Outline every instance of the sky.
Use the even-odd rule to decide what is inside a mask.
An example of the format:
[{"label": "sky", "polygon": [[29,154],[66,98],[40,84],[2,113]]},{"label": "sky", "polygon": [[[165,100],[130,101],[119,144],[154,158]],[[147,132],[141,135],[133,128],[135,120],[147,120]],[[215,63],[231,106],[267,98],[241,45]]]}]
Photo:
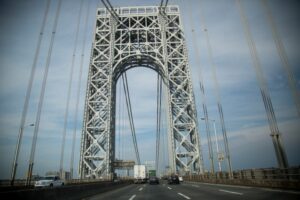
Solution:
[{"label": "sky", "polygon": [[[179,5],[186,38],[198,117],[199,133],[205,169],[209,170],[208,149],[204,122],[199,119],[203,116],[198,74],[201,67],[206,96],[209,118],[216,121],[216,130],[221,150],[224,149],[215,95],[211,64],[203,29],[207,29],[211,45],[213,57],[220,89],[220,95],[223,108],[228,137],[230,153],[234,170],[255,168],[276,167],[277,163],[268,125],[265,111],[249,50],[236,3],[232,0],[169,0],[169,4]],[[46,0],[0,0],[0,144],[0,179],[9,179],[27,86],[46,3]],[[63,0],[54,43],[41,118],[35,159],[34,174],[44,175],[46,171],[58,171],[68,86],[80,0]],[[279,128],[290,166],[299,166],[300,159],[297,154],[300,150],[299,120],[289,87],[287,77],[280,60],[266,16],[259,0],[242,0],[266,81],[268,86]],[[76,53],[67,131],[64,168],[69,170],[72,136],[74,127],[77,127],[74,168],[77,175],[80,151],[80,143],[88,68],[97,6],[102,7],[101,1],[97,0],[84,1]],[[155,160],[156,100],[156,81],[157,75],[153,70],[142,68],[134,68],[127,72],[138,144],[142,162]],[[298,93],[300,88],[300,55],[299,42],[300,3],[296,0],[268,0],[279,35],[285,49],[289,62],[297,83]],[[28,126],[35,121],[45,63],[50,41],[57,0],[52,0],[44,33],[33,86],[20,154],[17,178],[25,178],[34,127]],[[116,115],[118,128],[120,123],[124,128],[117,131],[116,148],[116,157],[124,159],[134,159],[132,144],[128,123],[120,118],[126,116],[123,93],[117,90],[117,103],[118,111]],[[77,85],[79,74],[80,56],[82,52],[84,31],[86,38],[79,107],[78,122],[74,120]],[[130,6],[159,5],[160,0],[110,0],[113,6]],[[162,149],[160,166],[165,167],[167,161],[165,150],[167,144],[165,128],[163,129],[161,143]],[[88,25],[85,31],[83,23],[89,2],[90,6]],[[200,11],[205,18],[206,28],[200,22]],[[195,29],[196,41],[192,35],[192,29]],[[222,161],[222,168],[226,171],[226,163]],[[199,54],[195,53],[198,47]],[[216,148],[214,143],[214,153]]]}]

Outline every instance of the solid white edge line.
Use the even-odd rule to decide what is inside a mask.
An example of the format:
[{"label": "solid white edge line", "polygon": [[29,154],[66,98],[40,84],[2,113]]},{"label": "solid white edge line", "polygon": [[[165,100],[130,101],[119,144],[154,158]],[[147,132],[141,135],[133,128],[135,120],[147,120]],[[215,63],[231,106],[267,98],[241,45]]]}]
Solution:
[{"label": "solid white edge line", "polygon": [[[246,186],[232,185],[221,184],[217,184],[209,183],[198,182],[198,184],[208,185],[219,186],[232,187],[237,188],[250,189],[254,187]],[[194,183],[196,182],[191,182]]]},{"label": "solid white edge line", "polygon": [[168,187],[167,188],[171,190],[173,188]]},{"label": "solid white edge line", "polygon": [[137,195],[132,195],[129,200],[133,200],[136,196]]},{"label": "solid white edge line", "polygon": [[261,188],[261,190],[272,192],[278,192],[285,193],[296,194],[300,194],[300,192],[296,191],[290,191],[286,190],[274,189],[265,188]]},{"label": "solid white edge line", "polygon": [[243,195],[243,193],[236,192],[227,190],[223,190],[221,189],[218,191],[230,193],[232,194]]},{"label": "solid white edge line", "polygon": [[179,193],[177,194],[187,199],[189,199],[191,198],[181,193]]}]

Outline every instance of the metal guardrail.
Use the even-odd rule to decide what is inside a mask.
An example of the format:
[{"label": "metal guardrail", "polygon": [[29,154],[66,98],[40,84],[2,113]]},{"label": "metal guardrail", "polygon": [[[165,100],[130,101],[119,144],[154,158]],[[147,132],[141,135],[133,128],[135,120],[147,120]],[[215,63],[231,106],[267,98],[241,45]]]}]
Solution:
[{"label": "metal guardrail", "polygon": [[188,175],[183,177],[184,181],[199,182],[219,184],[240,185],[248,186],[278,188],[285,189],[300,190],[300,167],[292,167],[285,169],[274,168],[260,169],[252,169],[233,171],[233,177],[230,177],[228,172],[218,172],[214,174],[208,173],[196,175]]}]

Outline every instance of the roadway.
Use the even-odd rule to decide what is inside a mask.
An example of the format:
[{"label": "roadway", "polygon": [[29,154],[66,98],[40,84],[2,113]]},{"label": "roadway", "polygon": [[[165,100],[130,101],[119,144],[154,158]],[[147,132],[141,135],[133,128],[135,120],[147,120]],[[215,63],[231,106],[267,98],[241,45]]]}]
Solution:
[{"label": "roadway", "polygon": [[276,189],[261,188],[240,186],[222,185],[218,184],[194,183],[190,182],[190,183],[185,182],[178,185],[169,185],[164,182],[158,185],[140,184],[133,184],[108,192],[92,196],[91,197],[82,199],[83,200],[105,200],[109,199],[116,200],[162,200],[166,200],[170,199],[174,200],[199,199],[209,200],[214,199],[230,200],[241,199],[261,200],[265,199],[280,200],[287,200],[300,199],[300,191],[291,191]]}]

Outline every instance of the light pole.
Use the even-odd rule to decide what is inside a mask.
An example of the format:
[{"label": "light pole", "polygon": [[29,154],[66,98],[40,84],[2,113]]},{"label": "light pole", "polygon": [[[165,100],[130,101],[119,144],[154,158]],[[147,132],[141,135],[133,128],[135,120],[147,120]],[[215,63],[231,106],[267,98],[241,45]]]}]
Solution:
[{"label": "light pole", "polygon": [[[212,121],[213,122],[214,130],[215,141],[216,145],[217,152],[218,164],[220,173],[222,170],[221,165],[221,161],[222,157],[220,152],[219,151],[219,147],[218,140],[216,132],[216,128],[215,121],[214,119],[208,119],[208,121]],[[205,118],[201,118],[201,120],[205,120]]]},{"label": "light pole", "polygon": [[26,126],[24,126],[20,128],[17,142],[14,158],[12,169],[11,178],[11,183],[10,183],[12,187],[14,185],[15,177],[17,169],[18,163],[19,152],[20,150],[22,138],[23,132],[25,127],[30,126],[34,126],[33,122],[32,124],[30,124]]}]

